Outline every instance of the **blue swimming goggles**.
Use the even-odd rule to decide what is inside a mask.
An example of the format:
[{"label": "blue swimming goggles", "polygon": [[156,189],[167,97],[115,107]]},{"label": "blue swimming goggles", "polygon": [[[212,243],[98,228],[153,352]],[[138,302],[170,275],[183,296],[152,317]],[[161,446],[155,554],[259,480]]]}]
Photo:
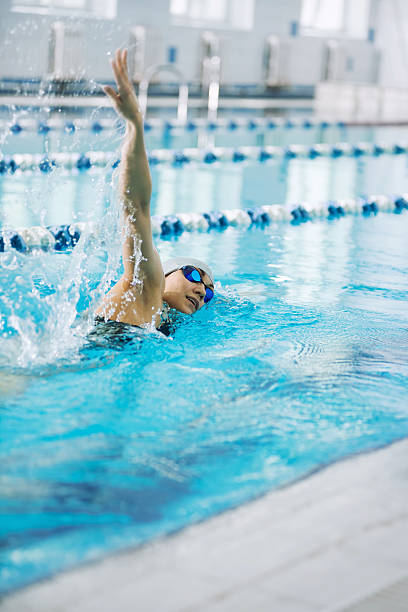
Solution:
[{"label": "blue swimming goggles", "polygon": [[193,266],[187,265],[180,268],[185,278],[191,282],[196,283],[202,283],[205,288],[205,292],[204,303],[208,303],[214,296],[214,290],[206,285],[205,284],[202,278],[200,271]]}]

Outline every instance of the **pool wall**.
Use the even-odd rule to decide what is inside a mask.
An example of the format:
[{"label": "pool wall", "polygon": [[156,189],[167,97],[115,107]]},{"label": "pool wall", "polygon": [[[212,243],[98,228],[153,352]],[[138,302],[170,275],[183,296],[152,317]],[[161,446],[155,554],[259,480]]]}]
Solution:
[{"label": "pool wall", "polygon": [[[268,0],[240,3],[240,9],[231,10],[221,21],[202,18],[194,21],[176,14],[171,14],[168,0],[157,0],[153,3],[138,2],[135,10],[135,2],[131,0],[118,0],[116,15],[104,19],[104,10],[109,4],[105,2],[94,15],[88,13],[85,18],[77,13],[76,20],[80,27],[75,55],[82,78],[91,77],[96,80],[111,77],[106,57],[112,49],[128,43],[132,44],[131,29],[143,25],[146,29],[146,66],[159,63],[163,64],[175,57],[179,68],[189,83],[197,83],[200,78],[200,63],[202,51],[202,29],[213,29],[220,40],[220,53],[222,60],[222,82],[226,85],[238,85],[242,88],[258,88],[265,81],[265,67],[264,48],[267,37],[273,34],[280,37],[286,45],[291,61],[282,62],[282,86],[313,85],[320,79],[324,69],[326,40],[330,37],[304,37],[293,35],[294,31],[299,26],[301,6],[298,0],[276,3]],[[41,78],[47,71],[46,63],[50,28],[57,16],[44,10],[38,14],[11,11],[12,1],[8,0],[1,4],[0,10],[4,48],[0,62],[0,76],[11,78]],[[375,48],[371,41],[362,40],[347,40],[347,51],[355,59],[354,64],[349,66],[348,75],[349,80],[363,80],[369,83],[373,78],[373,63],[375,59]],[[13,54],[13,62],[9,61],[10,53],[17,48],[19,52]]]}]

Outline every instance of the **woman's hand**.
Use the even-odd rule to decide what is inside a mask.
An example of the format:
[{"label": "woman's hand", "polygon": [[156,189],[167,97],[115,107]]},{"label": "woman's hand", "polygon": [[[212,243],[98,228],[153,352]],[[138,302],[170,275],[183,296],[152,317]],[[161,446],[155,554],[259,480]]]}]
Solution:
[{"label": "woman's hand", "polygon": [[111,86],[104,86],[103,91],[110,97],[117,112],[121,115],[128,121],[132,123],[139,123],[142,119],[138,103],[133,86],[128,75],[127,62],[127,50],[116,49],[115,56],[111,63],[118,91],[116,92]]}]

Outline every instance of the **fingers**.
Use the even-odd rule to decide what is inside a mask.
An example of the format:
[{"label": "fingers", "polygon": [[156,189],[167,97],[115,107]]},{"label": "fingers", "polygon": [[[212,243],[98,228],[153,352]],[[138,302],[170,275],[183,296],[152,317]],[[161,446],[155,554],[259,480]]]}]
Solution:
[{"label": "fingers", "polygon": [[128,76],[127,71],[127,67],[126,63],[127,59],[127,50],[125,49],[123,50],[117,49],[115,55],[115,59],[118,67],[121,74],[122,78],[126,79]]},{"label": "fingers", "polygon": [[115,52],[115,59],[117,66],[119,69],[120,72],[122,70],[121,61],[121,49],[117,49]]},{"label": "fingers", "polygon": [[106,85],[103,89],[106,95],[108,95],[114,104],[116,110],[122,114],[124,111],[123,104],[129,104],[134,99],[135,105],[137,108],[137,102],[134,93],[133,86],[128,76],[127,61],[127,50],[116,49],[114,56],[111,60],[111,64],[117,88],[116,92],[114,88]]},{"label": "fingers", "polygon": [[128,74],[127,65],[127,50],[116,49],[115,56],[111,63],[114,74],[115,80],[118,86],[120,96],[128,92],[127,91],[131,86],[130,80]]},{"label": "fingers", "polygon": [[120,73],[120,69],[118,64],[118,60],[115,54],[115,59],[111,59],[111,64],[114,75],[115,80],[118,88],[120,90],[122,78]]},{"label": "fingers", "polygon": [[127,49],[125,49],[122,51],[121,58],[121,65],[123,73],[125,77],[128,77],[127,60]]},{"label": "fingers", "polygon": [[123,76],[126,77],[127,75],[127,49],[123,49],[123,50],[118,49],[116,52],[115,57],[117,61]]},{"label": "fingers", "polygon": [[103,86],[103,88],[102,88],[105,94],[115,101],[117,100],[117,93],[112,87],[108,86]]},{"label": "fingers", "polygon": [[117,58],[118,65],[123,76],[123,63],[122,58],[123,52],[121,49],[117,49],[116,54],[116,60]]}]

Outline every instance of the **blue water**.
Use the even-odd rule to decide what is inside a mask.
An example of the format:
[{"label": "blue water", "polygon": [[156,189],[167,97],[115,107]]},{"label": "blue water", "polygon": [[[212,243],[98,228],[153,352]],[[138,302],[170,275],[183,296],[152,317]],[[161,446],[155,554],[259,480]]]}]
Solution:
[{"label": "blue water", "polygon": [[[123,339],[92,334],[92,309],[120,271],[120,236],[111,173],[100,170],[74,174],[59,169],[50,175],[24,173],[0,176],[0,226],[50,225],[90,220],[100,225],[98,237],[86,236],[72,253],[0,254],[0,591],[13,589],[72,565],[170,532],[290,482],[351,453],[375,448],[408,435],[407,215],[381,214],[371,218],[348,217],[335,221],[317,221],[296,227],[286,224],[243,230],[189,234],[157,242],[162,258],[188,252],[211,263],[217,279],[215,300],[193,317],[183,316],[173,337],[130,331]],[[180,169],[165,165],[152,168],[153,187],[152,212],[158,214],[253,206],[262,204],[311,202],[376,193],[397,194],[408,192],[406,155],[358,158],[272,160],[266,163],[191,164]],[[345,132],[314,130],[238,131],[209,134],[153,131],[147,134],[148,147],[178,147],[210,144],[231,146],[370,140],[396,142],[404,135],[400,130],[356,128]],[[114,133],[37,136],[29,133],[2,138],[3,153],[99,150],[111,150],[120,143],[120,130]]]},{"label": "blue water", "polygon": [[120,340],[88,335],[89,319],[77,316],[101,290],[104,273],[117,273],[116,246],[89,242],[70,254],[1,255],[0,434],[1,495],[0,546],[0,587],[3,592],[110,551],[138,544],[237,505],[352,453],[375,448],[408,435],[407,215],[381,214],[370,218],[349,216],[334,222],[318,221],[295,227],[289,224],[248,230],[229,228],[222,233],[188,234],[159,244],[162,257],[189,252],[204,258],[214,267],[218,289],[213,303],[193,317],[184,316],[172,338],[140,331]]},{"label": "blue water", "polygon": [[[224,162],[210,166],[206,164],[190,164],[178,169],[170,165],[154,166],[151,170],[153,184],[152,213],[162,215],[186,211],[204,212],[209,210],[254,207],[266,204],[298,204],[302,202],[316,202],[376,194],[399,195],[408,192],[408,168],[406,155],[384,155],[380,157],[343,158],[289,159],[272,160],[263,163],[253,162],[234,163]],[[110,184],[112,177],[108,170],[98,169],[75,174],[58,169],[51,175],[44,175],[39,172],[0,176],[0,224],[13,227],[39,225],[55,225],[77,221],[98,221],[110,206],[112,191]]]}]

